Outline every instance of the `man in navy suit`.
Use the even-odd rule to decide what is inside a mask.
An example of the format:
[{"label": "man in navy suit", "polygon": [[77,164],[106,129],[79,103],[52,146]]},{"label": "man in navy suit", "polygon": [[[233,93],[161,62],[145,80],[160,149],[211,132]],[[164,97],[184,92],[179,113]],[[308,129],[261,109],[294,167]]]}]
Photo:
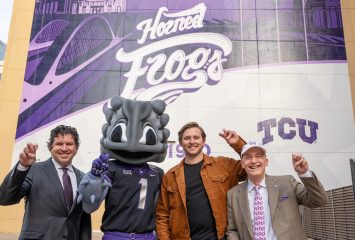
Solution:
[{"label": "man in navy suit", "polygon": [[78,150],[79,144],[79,136],[75,128],[69,126],[59,125],[51,131],[50,137],[47,143],[51,156],[48,160],[36,163],[36,152],[38,148],[37,144],[28,143],[24,149],[20,154],[19,161],[6,177],[0,187],[0,205],[10,205],[18,203],[23,198],[25,198],[25,211],[21,233],[19,239],[22,240],[30,239],[53,240],[65,239],[70,240],[91,240],[91,220],[90,215],[83,212],[81,206],[76,204],[76,192],[78,185],[84,174],[72,165],[72,161]]}]

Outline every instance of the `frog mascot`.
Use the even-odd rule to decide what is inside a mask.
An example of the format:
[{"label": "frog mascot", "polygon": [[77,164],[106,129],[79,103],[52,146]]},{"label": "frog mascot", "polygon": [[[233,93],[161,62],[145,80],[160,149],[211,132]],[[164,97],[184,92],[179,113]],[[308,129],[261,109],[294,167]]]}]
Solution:
[{"label": "frog mascot", "polygon": [[140,239],[155,240],[154,231],[154,212],[163,172],[161,168],[148,164],[148,162],[162,162],[165,158],[168,146],[167,142],[170,132],[165,128],[170,118],[165,112],[166,103],[160,100],[146,101],[129,100],[115,95],[103,109],[107,123],[103,125],[102,130],[103,136],[100,141],[101,149],[101,156],[93,161],[91,171],[87,173],[81,182],[78,189],[79,196],[77,201],[81,202],[85,212],[91,213],[98,209],[101,203],[105,198],[105,210],[103,215],[101,229],[104,234],[103,240]]}]

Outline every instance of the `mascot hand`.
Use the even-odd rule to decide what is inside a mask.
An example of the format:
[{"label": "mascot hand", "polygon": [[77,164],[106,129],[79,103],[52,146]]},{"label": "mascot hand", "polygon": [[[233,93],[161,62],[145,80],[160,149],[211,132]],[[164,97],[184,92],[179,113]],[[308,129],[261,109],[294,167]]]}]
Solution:
[{"label": "mascot hand", "polygon": [[78,193],[77,202],[78,204],[82,202],[82,207],[85,212],[90,214],[98,209],[105,198],[107,194],[109,189],[113,185],[104,177],[98,176],[94,176],[91,172],[87,172],[89,173],[85,174],[80,183],[78,189]]},{"label": "mascot hand", "polygon": [[99,177],[103,177],[110,182],[110,180],[107,175],[108,169],[108,161],[110,157],[109,154],[105,153],[99,156],[99,158],[95,159],[92,164],[91,173],[93,175]]}]

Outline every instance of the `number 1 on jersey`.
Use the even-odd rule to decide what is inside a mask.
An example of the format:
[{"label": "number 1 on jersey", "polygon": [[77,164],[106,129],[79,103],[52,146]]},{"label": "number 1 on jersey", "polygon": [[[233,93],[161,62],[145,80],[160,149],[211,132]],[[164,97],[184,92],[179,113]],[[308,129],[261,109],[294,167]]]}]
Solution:
[{"label": "number 1 on jersey", "polygon": [[147,192],[147,179],[141,178],[142,179],[138,182],[142,185],[141,186],[139,200],[138,208],[140,209],[144,209],[145,207],[146,198]]}]

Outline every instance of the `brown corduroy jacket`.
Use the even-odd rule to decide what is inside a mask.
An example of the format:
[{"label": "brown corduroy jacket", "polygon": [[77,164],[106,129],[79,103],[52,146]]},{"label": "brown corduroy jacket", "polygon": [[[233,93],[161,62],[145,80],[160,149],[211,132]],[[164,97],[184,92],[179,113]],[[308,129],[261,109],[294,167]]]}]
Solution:
[{"label": "brown corduroy jacket", "polygon": [[[164,175],[161,186],[161,190],[156,209],[156,225],[157,237],[160,240],[175,239],[185,240],[183,239],[190,239],[190,230],[188,220],[186,204],[186,189],[184,173],[184,159],[179,164],[171,169]],[[226,201],[227,191],[234,186],[240,181],[246,179],[246,174],[239,161],[231,158],[223,157],[212,157],[204,154],[203,159],[204,162],[200,172],[205,189],[207,193],[215,220],[218,239],[223,238],[227,225],[227,218]],[[239,153],[244,142],[239,142],[232,148]]]}]

